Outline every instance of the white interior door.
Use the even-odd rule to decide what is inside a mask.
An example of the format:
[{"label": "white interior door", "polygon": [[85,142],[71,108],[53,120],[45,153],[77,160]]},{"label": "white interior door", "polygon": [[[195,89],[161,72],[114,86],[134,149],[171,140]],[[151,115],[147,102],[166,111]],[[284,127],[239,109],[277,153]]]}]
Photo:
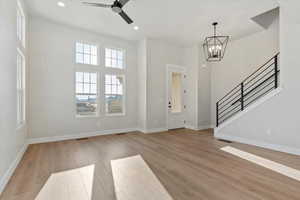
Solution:
[{"label": "white interior door", "polygon": [[185,72],[184,68],[176,66],[167,66],[167,89],[168,93],[167,98],[167,117],[168,129],[172,129],[183,128],[185,125],[185,100],[184,96],[185,86]]}]

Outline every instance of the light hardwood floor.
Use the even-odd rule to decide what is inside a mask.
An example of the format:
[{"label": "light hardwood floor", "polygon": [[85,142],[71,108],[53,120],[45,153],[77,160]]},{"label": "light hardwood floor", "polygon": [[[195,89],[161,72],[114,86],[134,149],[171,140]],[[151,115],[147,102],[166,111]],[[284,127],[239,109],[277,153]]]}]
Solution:
[{"label": "light hardwood floor", "polygon": [[[111,161],[140,155],[164,188],[174,200],[244,200],[300,200],[300,182],[253,163],[220,150],[223,146],[231,146],[293,168],[300,170],[300,157],[251,146],[235,143],[228,144],[214,139],[210,131],[195,131],[184,129],[151,134],[144,134],[136,132],[120,135],[111,135],[95,137],[85,140],[74,140],[42,144],[30,145],[22,160],[5,190],[0,198],[0,200],[47,200],[50,192],[69,191],[60,196],[54,197],[50,200],[70,199],[91,200],[117,200],[112,170]],[[88,192],[86,196],[80,198],[79,194],[84,191]],[[137,200],[133,196],[130,200]],[[66,179],[71,183],[66,184]],[[138,186],[139,190],[144,187]]]}]

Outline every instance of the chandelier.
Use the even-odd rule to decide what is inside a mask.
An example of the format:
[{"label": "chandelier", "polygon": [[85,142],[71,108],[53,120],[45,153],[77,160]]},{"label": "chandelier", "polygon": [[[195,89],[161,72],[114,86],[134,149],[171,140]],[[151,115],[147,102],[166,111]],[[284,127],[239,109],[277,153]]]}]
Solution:
[{"label": "chandelier", "polygon": [[214,35],[209,37],[206,37],[204,41],[203,47],[205,56],[207,61],[209,62],[213,62],[220,61],[223,59],[227,45],[229,38],[229,36],[217,36],[216,30],[216,26],[218,25],[217,21],[212,24],[214,28]]}]

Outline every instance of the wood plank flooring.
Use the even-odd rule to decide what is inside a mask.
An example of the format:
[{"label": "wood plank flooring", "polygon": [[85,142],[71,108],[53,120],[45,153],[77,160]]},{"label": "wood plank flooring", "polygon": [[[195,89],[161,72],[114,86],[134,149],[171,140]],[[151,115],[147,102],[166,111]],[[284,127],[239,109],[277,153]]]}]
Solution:
[{"label": "wood plank flooring", "polygon": [[[95,137],[85,140],[77,140],[31,145],[29,147],[8,185],[0,198],[0,200],[47,200],[51,191],[58,192],[53,200],[68,199],[93,200],[117,200],[111,164],[111,160],[115,160],[140,155],[165,189],[174,200],[276,200],[300,200],[300,182],[253,163],[220,150],[223,146],[231,146],[239,149],[265,158],[295,169],[300,170],[300,157],[242,144],[234,143],[230,144],[213,139],[211,131],[195,131],[184,129],[151,134],[145,134],[134,132],[122,135],[111,135]],[[86,192],[85,197],[75,198],[76,192],[81,193]],[[69,191],[60,195],[58,191]],[[50,191],[49,187],[58,189]],[[130,200],[136,200],[133,196]]]}]

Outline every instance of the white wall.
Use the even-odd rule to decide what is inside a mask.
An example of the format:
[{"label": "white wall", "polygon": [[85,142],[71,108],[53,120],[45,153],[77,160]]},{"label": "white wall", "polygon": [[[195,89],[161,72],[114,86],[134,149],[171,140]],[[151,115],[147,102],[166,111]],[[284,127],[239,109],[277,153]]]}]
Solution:
[{"label": "white wall", "polygon": [[[126,41],[116,38],[103,36],[58,24],[39,18],[30,18],[30,104],[29,109],[30,115],[29,119],[30,125],[30,138],[38,138],[71,135],[108,130],[128,129],[137,127],[137,46],[135,42]],[[102,111],[101,116],[94,118],[76,118],[75,108],[74,85],[74,74],[76,68],[86,68],[83,66],[76,65],[74,59],[75,41],[84,41],[99,45],[101,49],[102,58],[104,54],[102,47],[118,47],[126,50],[126,69],[124,72],[126,76],[126,115],[117,117],[107,116],[104,115],[104,98],[102,95],[100,104]],[[104,59],[100,60],[100,66],[93,67],[97,70],[101,70],[102,78],[104,73],[123,73],[117,70],[109,69],[104,69]],[[104,89],[102,85],[100,96]]]},{"label": "white wall", "polygon": [[145,132],[147,129],[147,78],[147,41],[146,39],[139,41],[138,48],[138,70],[137,68],[138,74],[137,78],[138,88],[138,108],[137,119],[138,129],[141,131]]},{"label": "white wall", "polygon": [[299,124],[300,98],[299,87],[300,61],[299,57],[300,47],[299,42],[300,28],[299,24],[300,20],[299,10],[300,2],[292,0],[280,0],[280,59],[282,91],[281,93],[248,113],[228,126],[221,130],[218,134],[219,135],[254,144],[267,147],[300,155],[300,129]]},{"label": "white wall", "polygon": [[17,41],[16,32],[16,7],[17,5],[15,0],[0,0],[0,53],[0,100],[1,113],[0,116],[0,136],[1,134],[0,143],[0,193],[10,174],[9,168],[12,166],[18,154],[22,149],[25,143],[26,135],[26,125],[17,130],[17,114],[16,107],[17,103],[16,80],[17,79],[16,66]]},{"label": "white wall", "polygon": [[279,52],[279,19],[276,19],[270,27],[266,30],[243,38],[229,42],[224,58],[221,62],[215,63],[210,63],[209,65],[212,71],[211,74],[211,120],[213,124],[216,124],[216,102],[222,98],[228,92],[240,83],[249,75],[269,59]]}]

